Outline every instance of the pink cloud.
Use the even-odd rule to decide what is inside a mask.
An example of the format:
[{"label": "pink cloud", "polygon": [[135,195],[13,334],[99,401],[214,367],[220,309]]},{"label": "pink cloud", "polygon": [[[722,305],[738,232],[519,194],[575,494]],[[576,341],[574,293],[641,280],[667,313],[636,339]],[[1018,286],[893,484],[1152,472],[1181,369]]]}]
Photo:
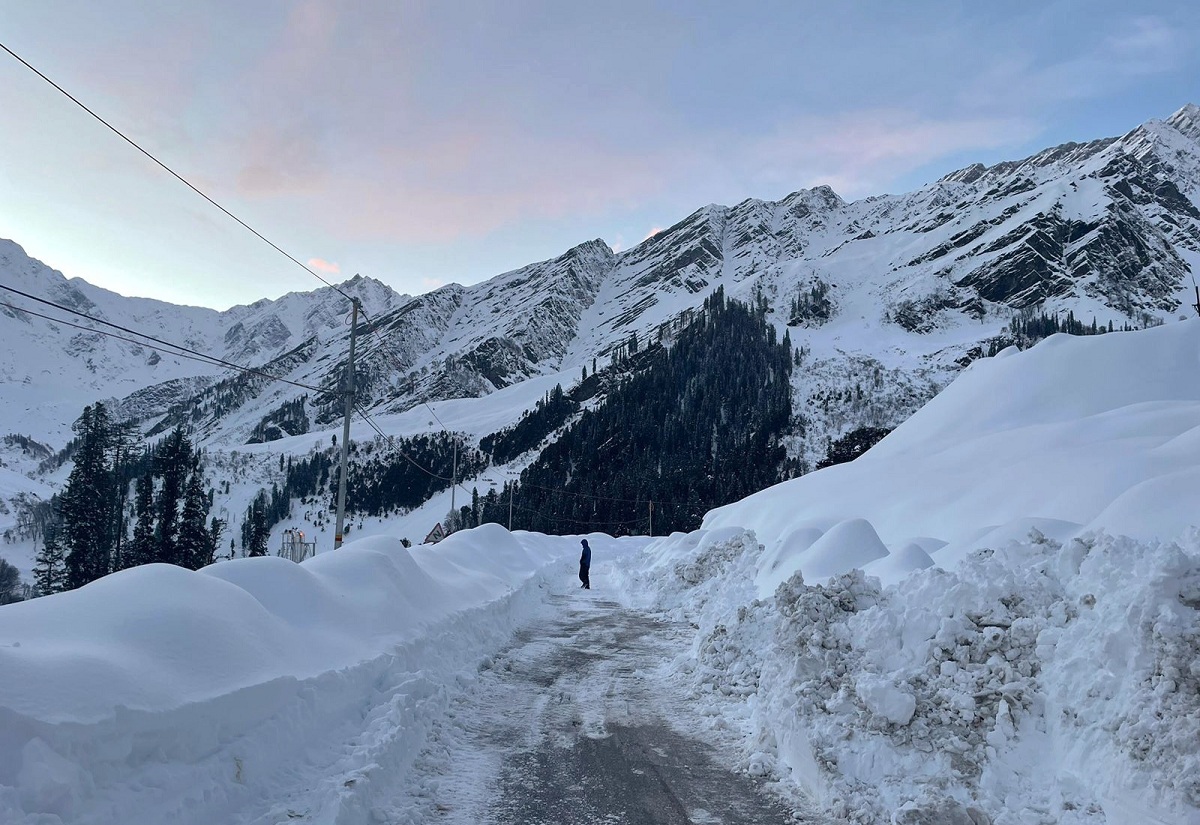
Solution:
[{"label": "pink cloud", "polygon": [[340,274],[340,265],[334,262],[330,262],[319,258],[310,258],[307,262],[308,266],[315,270],[329,274]]},{"label": "pink cloud", "polygon": [[642,240],[642,242],[648,240],[658,234],[662,232],[664,228],[655,226],[649,230],[649,231]]}]

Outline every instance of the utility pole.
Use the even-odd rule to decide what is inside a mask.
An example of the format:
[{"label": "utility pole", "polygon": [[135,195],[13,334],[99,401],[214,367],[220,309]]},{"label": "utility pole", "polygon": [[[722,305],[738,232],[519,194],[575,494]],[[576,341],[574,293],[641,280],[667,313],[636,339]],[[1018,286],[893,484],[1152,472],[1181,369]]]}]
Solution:
[{"label": "utility pole", "polygon": [[348,460],[350,436],[350,426],[354,400],[354,383],[355,379],[354,364],[357,323],[360,301],[353,297],[349,352],[344,389],[345,401],[343,431],[334,544],[334,550],[342,547],[348,467]]},{"label": "utility pole", "polygon": [[457,485],[457,439],[455,438],[453,444],[452,486],[451,489],[452,496],[451,503],[451,524],[456,523],[458,515],[455,504],[455,489]]},{"label": "utility pole", "polygon": [[510,533],[512,530],[513,500],[513,492],[516,484],[510,482],[510,490],[508,514],[508,529]]},{"label": "utility pole", "polygon": [[649,534],[652,538],[653,534],[653,502],[651,499],[649,502]]}]

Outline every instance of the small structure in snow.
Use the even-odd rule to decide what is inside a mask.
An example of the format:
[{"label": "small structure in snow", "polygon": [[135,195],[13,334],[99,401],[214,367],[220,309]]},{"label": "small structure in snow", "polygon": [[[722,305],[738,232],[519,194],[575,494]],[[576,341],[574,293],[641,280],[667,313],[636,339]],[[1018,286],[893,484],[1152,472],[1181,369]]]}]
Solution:
[{"label": "small structure in snow", "polygon": [[446,537],[446,534],[440,522],[439,521],[424,539],[423,544],[436,544]]},{"label": "small structure in snow", "polygon": [[281,546],[278,555],[297,563],[315,555],[316,541],[307,542],[303,531],[290,528],[283,531]]}]

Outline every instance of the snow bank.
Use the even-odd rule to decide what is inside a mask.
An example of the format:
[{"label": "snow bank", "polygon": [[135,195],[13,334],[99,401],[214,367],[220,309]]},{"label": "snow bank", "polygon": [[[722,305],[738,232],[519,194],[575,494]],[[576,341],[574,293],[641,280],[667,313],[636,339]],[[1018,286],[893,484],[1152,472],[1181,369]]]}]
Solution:
[{"label": "snow bank", "polygon": [[[238,813],[286,803],[302,811],[306,802],[275,798],[297,771],[312,770],[314,786],[323,786],[326,822],[369,822],[371,783],[357,781],[365,771],[398,770],[420,750],[429,715],[443,711],[457,672],[471,669],[541,607],[543,574],[570,576],[578,541],[509,533],[495,524],[453,535],[437,546],[406,549],[393,537],[366,538],[299,565],[272,557],[227,561],[195,573],[167,565],[151,565],[113,574],[76,591],[0,608],[0,822],[229,822]],[[365,713],[376,715],[360,748],[337,760],[313,753],[352,718],[360,731]],[[611,551],[612,539],[597,535],[592,542],[599,554]]]},{"label": "snow bank", "polygon": [[[846,544],[844,563],[828,565],[837,552],[811,554],[812,532],[857,519],[865,520],[892,553],[903,549],[915,534],[949,543],[949,550],[930,553],[935,563],[950,567],[974,550],[1026,532],[1030,524],[1058,541],[1098,529],[1143,540],[1170,539],[1200,520],[1195,507],[1200,492],[1200,376],[1200,321],[1192,320],[1138,332],[1086,337],[1052,336],[1026,352],[1009,351],[971,364],[950,386],[861,458],[786,482],[707,514],[704,528],[737,526],[753,529],[768,551],[767,564],[776,572],[761,580],[763,597],[796,569],[810,577],[842,572],[862,563]],[[913,556],[911,566],[896,560],[875,568],[887,584],[926,563]]]},{"label": "snow bank", "polygon": [[740,724],[741,769],[798,784],[832,816],[859,823],[1078,823],[1195,825],[1200,819],[1200,534],[1192,531],[1180,545],[1141,542],[1097,534],[1062,545],[1039,534],[973,555],[953,571],[924,568],[889,589],[857,570],[811,586],[794,574],[769,599],[759,599],[752,578],[768,553],[749,532],[726,529],[662,539],[627,576],[626,585],[645,600],[699,626],[692,653],[671,665],[716,729]]}]

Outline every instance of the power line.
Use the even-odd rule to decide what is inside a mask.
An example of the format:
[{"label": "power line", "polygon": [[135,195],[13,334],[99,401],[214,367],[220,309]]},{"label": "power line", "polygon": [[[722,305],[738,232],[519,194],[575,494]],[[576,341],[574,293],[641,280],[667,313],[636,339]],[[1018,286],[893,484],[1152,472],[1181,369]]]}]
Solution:
[{"label": "power line", "polygon": [[53,317],[6,302],[0,302],[0,306],[4,306],[48,321],[142,346],[148,341],[177,351],[168,354],[213,366],[219,366],[281,382],[322,395],[334,395],[334,392],[291,380],[265,371],[243,366],[172,342],[166,341],[90,315],[52,301],[34,296],[0,283],[0,288],[80,317],[139,337],[145,340],[138,340]]},{"label": "power line", "polygon": [[360,416],[378,435],[386,440],[392,448],[417,469],[435,479],[454,483],[453,479],[441,476],[426,468],[410,456],[396,445],[395,438],[383,432],[378,426],[362,408],[356,405],[354,409]]},{"label": "power line", "polygon": [[347,299],[354,300],[346,292],[291,255],[191,183],[98,114],[7,46],[0,42],[2,49],[65,96],[114,133],[186,186],[289,260]]},{"label": "power line", "polygon": [[431,406],[425,401],[421,401],[424,405],[434,417],[442,428],[445,433],[448,429],[438,416]]}]

